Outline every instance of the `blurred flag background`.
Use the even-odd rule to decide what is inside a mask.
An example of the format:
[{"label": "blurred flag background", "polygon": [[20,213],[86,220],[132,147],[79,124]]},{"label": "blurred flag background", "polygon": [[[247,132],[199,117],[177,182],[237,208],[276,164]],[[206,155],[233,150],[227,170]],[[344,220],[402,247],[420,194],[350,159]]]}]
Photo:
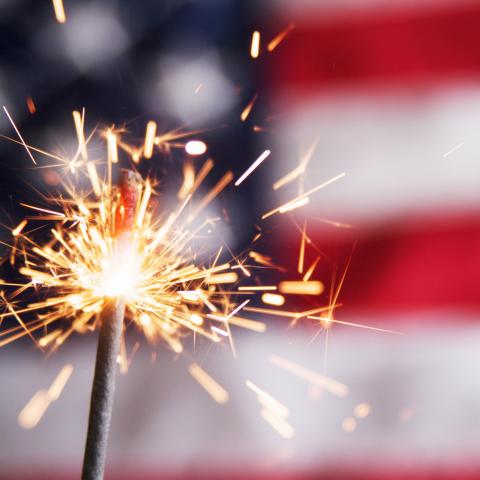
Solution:
[{"label": "blurred flag background", "polygon": [[[303,230],[310,241],[305,246],[305,266],[319,260],[314,276],[327,284],[326,293],[309,300],[311,307],[329,302],[329,290],[339,293],[335,319],[394,332],[337,324],[325,333],[314,320],[302,319],[292,328],[287,319],[248,315],[267,324],[266,333],[235,331],[238,360],[227,348],[195,353],[201,364],[229,393],[228,403],[217,405],[187,372],[191,358],[177,357],[161,345],[153,349],[142,343],[127,373],[119,378],[112,429],[107,478],[261,479],[480,478],[480,339],[478,286],[480,278],[480,2],[473,0],[380,0],[148,1],[96,0],[65,3],[66,23],[57,23],[50,2],[0,1],[0,97],[31,144],[69,152],[77,147],[70,111],[86,106],[87,125],[125,123],[133,135],[142,138],[146,122],[153,117],[164,130],[182,126],[207,130],[201,135],[216,162],[240,175],[267,147],[272,153],[258,169],[224,204],[230,213],[229,244],[234,251],[243,249],[252,237],[256,220],[268,211],[343,171],[347,176],[312,195],[309,203],[296,211],[268,219],[264,250],[297,277]],[[48,359],[27,339],[0,349],[0,479],[77,478],[80,472],[95,348],[95,335],[73,339]],[[0,144],[2,223],[12,228],[22,219],[17,203],[35,195],[31,189],[56,182],[46,171],[33,170],[26,153],[5,140]],[[38,389],[47,388],[66,362],[74,367],[71,379],[34,429],[22,429],[17,416]],[[263,420],[247,379],[267,391],[289,408],[293,437],[285,439]],[[348,396],[323,387],[310,376],[297,377],[277,366],[279,357],[348,385]],[[162,177],[179,159],[176,152],[148,167]],[[250,58],[251,37],[254,30],[260,31],[259,58]],[[0,119],[0,134],[13,135],[7,118]],[[245,122],[239,118],[250,101],[254,104]],[[132,346],[140,336],[130,331],[128,341]],[[9,242],[9,229],[3,229],[0,240]]]}]

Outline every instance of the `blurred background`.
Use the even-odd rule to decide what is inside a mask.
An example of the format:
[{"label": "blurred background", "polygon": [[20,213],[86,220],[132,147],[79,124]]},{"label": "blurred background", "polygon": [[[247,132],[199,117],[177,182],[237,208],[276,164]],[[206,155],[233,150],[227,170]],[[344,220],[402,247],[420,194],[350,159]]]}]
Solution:
[{"label": "blurred background", "polygon": [[[99,125],[126,126],[132,139],[143,140],[146,122],[155,119],[161,132],[180,127],[202,131],[196,136],[207,144],[207,153],[220,167],[208,181],[213,185],[228,168],[238,176],[267,148],[272,153],[234,195],[228,190],[219,203],[229,211],[228,242],[234,252],[247,248],[262,214],[297,195],[298,180],[280,188],[271,188],[291,171],[302,168],[301,184],[305,191],[344,171],[347,176],[313,195],[308,206],[265,222],[262,249],[295,277],[303,227],[310,240],[304,259],[309,266],[320,256],[315,275],[329,287],[320,297],[305,299],[309,309],[329,302],[329,288],[336,289],[352,255],[339,298],[338,320],[394,331],[398,334],[339,324],[325,333],[316,323],[303,318],[292,328],[287,318],[249,315],[268,324],[266,333],[235,331],[238,359],[225,347],[191,351],[185,360],[162,346],[141,345],[127,374],[118,379],[106,478],[114,479],[253,479],[480,478],[480,295],[480,53],[480,2],[473,0],[204,0],[190,1],[116,0],[64,1],[66,23],[57,22],[51,1],[0,0],[0,103],[7,107],[27,142],[53,152],[73,153],[77,145],[71,112],[85,107],[87,130]],[[27,338],[0,349],[0,479],[78,478],[80,474],[95,350],[96,335],[81,335],[47,358]],[[26,214],[19,205],[56,186],[51,170],[33,169],[31,160],[20,146],[3,139],[0,143],[1,242],[9,242],[11,230]],[[75,369],[60,398],[51,405],[34,429],[21,428],[17,416],[38,389],[47,388],[66,362]],[[294,436],[285,439],[261,418],[255,396],[244,384],[249,379],[287,406]],[[314,372],[322,372],[348,386],[349,394],[342,399],[305,378],[295,377],[271,363],[271,354],[280,355]],[[229,402],[217,405],[186,371],[193,357],[229,392]],[[186,152],[175,150],[168,155],[154,157],[145,168],[168,185],[170,172],[180,169]],[[260,31],[260,52],[256,59],[250,54],[253,31]],[[2,110],[0,134],[16,136]],[[130,331],[127,340],[130,350],[140,336]],[[253,108],[243,122],[240,116],[250,101]]]}]

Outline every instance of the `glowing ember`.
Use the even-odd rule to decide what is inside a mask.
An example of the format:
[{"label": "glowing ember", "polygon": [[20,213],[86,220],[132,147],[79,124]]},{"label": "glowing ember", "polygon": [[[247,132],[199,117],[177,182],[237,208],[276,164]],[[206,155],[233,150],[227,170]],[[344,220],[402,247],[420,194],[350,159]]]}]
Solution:
[{"label": "glowing ember", "polygon": [[157,126],[154,121],[149,121],[147,125],[146,130],[144,148],[144,158],[149,159],[153,156],[154,143],[156,132]]},{"label": "glowing ember", "polygon": [[190,155],[196,156],[197,155],[201,155],[205,153],[207,149],[207,145],[202,141],[198,140],[191,140],[186,143],[185,147],[185,151]]},{"label": "glowing ember", "polygon": [[66,21],[66,17],[63,2],[63,0],[52,0],[56,19],[59,23],[65,23]]},{"label": "glowing ember", "polygon": [[258,31],[254,31],[252,35],[250,54],[253,59],[258,58],[260,49],[260,32]]},{"label": "glowing ember", "polygon": [[239,186],[260,164],[271,154],[270,150],[265,150],[257,159],[240,177],[235,183],[235,186]]},{"label": "glowing ember", "polygon": [[48,390],[42,389],[36,392],[35,394],[21,411],[18,417],[18,422],[21,427],[25,429],[31,429],[36,427],[51,403],[57,400],[60,396],[73,371],[73,366],[68,364],[63,367],[54,380]]},{"label": "glowing ember", "polygon": [[197,364],[195,363],[189,366],[189,372],[197,381],[209,394],[217,403],[223,404],[227,402],[229,398],[228,392],[221,386],[208,374]]},{"label": "glowing ember", "polygon": [[367,417],[370,413],[371,409],[370,405],[367,403],[361,403],[357,405],[356,405],[354,409],[354,416],[358,418],[363,418]]}]

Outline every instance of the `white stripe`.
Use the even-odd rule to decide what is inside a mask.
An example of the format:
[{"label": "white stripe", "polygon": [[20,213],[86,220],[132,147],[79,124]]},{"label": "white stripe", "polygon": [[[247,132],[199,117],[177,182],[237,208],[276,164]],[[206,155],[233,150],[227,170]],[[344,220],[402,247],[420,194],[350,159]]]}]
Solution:
[{"label": "white stripe", "polygon": [[477,5],[476,0],[294,0],[264,0],[263,5],[263,13],[270,19],[273,11],[284,16],[286,22],[294,22],[322,24],[337,18],[364,15],[368,16],[376,13],[389,14],[400,14],[404,11],[419,11],[419,13],[430,12],[434,14],[436,10],[440,10],[450,6],[460,9],[470,5]]},{"label": "white stripe", "polygon": [[301,154],[317,138],[317,147],[303,177],[305,191],[321,179],[345,170],[347,174],[344,179],[313,196],[308,206],[302,208],[302,212],[358,225],[365,223],[419,213],[443,213],[480,207],[479,183],[480,171],[480,89],[459,85],[456,90],[447,89],[430,92],[391,91],[387,93],[352,91],[331,92],[326,96],[276,107],[287,112],[284,123],[277,126],[276,144],[277,160],[268,171],[270,175],[266,187],[271,190],[272,204],[285,202],[298,195],[298,181],[274,192],[271,184],[299,165]]},{"label": "white stripe", "polygon": [[[159,345],[157,363],[151,364],[150,348],[143,348],[136,354],[128,374],[119,376],[110,438],[109,465],[120,465],[128,458],[127,465],[178,471],[193,465],[214,470],[227,467],[234,470],[247,461],[256,466],[287,448],[293,454],[283,458],[276,468],[314,469],[323,465],[348,462],[352,467],[383,459],[393,462],[408,462],[412,468],[424,464],[453,466],[460,461],[479,466],[478,443],[480,428],[478,413],[480,349],[480,328],[473,319],[444,315],[444,328],[432,326],[442,315],[431,318],[408,316],[409,325],[431,325],[420,330],[397,325],[406,335],[398,336],[340,326],[330,332],[327,376],[348,386],[349,394],[342,399],[327,392],[313,391],[306,381],[270,363],[269,356],[275,354],[322,374],[324,351],[323,334],[310,344],[315,331],[299,326],[290,330],[270,328],[264,335],[235,331],[239,357],[236,361],[227,349],[215,345],[207,356],[196,345],[196,353],[206,371],[231,394],[229,402],[221,407],[215,403],[188,374],[189,358],[173,360],[171,352]],[[45,362],[40,353],[25,345],[12,346],[1,351],[0,374],[3,395],[0,404],[0,426],[5,439],[0,450],[0,463],[4,473],[10,467],[39,468],[51,466],[54,453],[56,470],[69,466],[77,470],[83,449],[95,353],[95,338],[90,336],[64,346]],[[24,431],[17,424],[18,414],[38,389],[47,388],[65,363],[72,363],[75,371],[59,399],[51,405],[35,429]],[[295,437],[287,442],[262,420],[258,403],[244,383],[249,378],[290,410],[289,422],[295,429]],[[372,409],[368,417],[357,419],[357,430],[348,434],[341,429],[343,420],[354,415],[355,405],[367,402]],[[342,318],[364,324],[386,326],[381,318]],[[130,349],[133,341],[126,339]]]}]

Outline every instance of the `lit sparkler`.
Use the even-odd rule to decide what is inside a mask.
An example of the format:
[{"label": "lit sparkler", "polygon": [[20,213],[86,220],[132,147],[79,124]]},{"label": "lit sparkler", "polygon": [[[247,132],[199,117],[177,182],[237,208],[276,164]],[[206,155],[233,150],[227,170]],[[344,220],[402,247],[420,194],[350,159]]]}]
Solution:
[{"label": "lit sparkler", "polygon": [[[206,215],[205,210],[223,190],[232,184],[235,175],[228,170],[209,191],[199,196],[199,190],[215,163],[209,158],[197,170],[189,159],[184,165],[184,178],[177,194],[177,204],[156,209],[159,197],[156,179],[143,178],[129,169],[123,176],[132,179],[127,189],[124,179],[117,187],[114,180],[126,155],[132,169],[142,158],[151,159],[155,151],[168,154],[172,148],[183,148],[191,155],[201,153],[191,151],[192,141],[187,137],[200,133],[177,130],[158,134],[156,122],[148,122],[143,145],[132,145],[125,140],[124,130],[112,127],[100,133],[106,144],[105,162],[94,160],[88,151],[88,144],[94,133],[85,134],[85,112],[75,111],[73,117],[78,143],[77,151],[72,158],[65,158],[28,145],[6,109],[4,109],[20,141],[35,164],[34,153],[43,155],[55,163],[45,165],[64,169],[63,193],[49,199],[49,206],[22,203],[33,213],[12,229],[11,264],[17,266],[25,281],[6,283],[14,289],[8,297],[2,296],[6,308],[0,319],[14,318],[19,324],[0,333],[0,347],[26,335],[30,336],[40,349],[56,350],[72,334],[99,330],[102,338],[102,324],[116,324],[115,340],[107,361],[98,356],[102,365],[110,364],[114,374],[118,358],[123,372],[128,366],[122,332],[129,323],[144,333],[148,341],[164,340],[177,355],[183,351],[183,340],[189,332],[217,343],[228,341],[235,356],[231,326],[265,332],[265,323],[241,317],[241,311],[289,318],[294,323],[299,319],[325,312],[330,317],[336,303],[299,312],[248,305],[251,299],[236,301],[237,295],[259,296],[264,304],[280,308],[286,301],[286,295],[319,295],[323,290],[323,282],[311,279],[319,259],[315,260],[300,280],[284,280],[275,285],[238,285],[244,277],[251,278],[251,268],[266,268],[285,273],[286,269],[255,249],[245,252],[243,258],[230,255],[223,260],[224,247],[220,246],[212,252],[198,250],[197,239],[210,236],[216,221]],[[188,371],[218,403],[226,403],[229,394],[197,364],[192,363]],[[298,208],[311,194],[344,176],[340,174],[265,214],[264,218]],[[262,417],[288,439],[294,432],[283,417],[272,417],[272,412],[263,409]],[[237,179],[237,187],[265,160],[271,151],[267,150]],[[54,222],[47,239],[36,234],[37,228],[31,226],[38,221]],[[89,188],[80,188],[79,176],[88,179]],[[241,118],[246,119],[255,101],[255,95]],[[30,293],[36,298],[25,305],[24,297]],[[303,230],[303,255],[306,247],[306,234]],[[253,243],[263,234],[258,233]],[[35,405],[43,403],[37,399]]]},{"label": "lit sparkler", "polygon": [[[55,350],[74,332],[100,330],[84,464],[83,478],[102,478],[104,469],[107,439],[112,407],[116,372],[125,317],[145,333],[148,340],[164,339],[177,354],[183,351],[182,339],[188,330],[218,343],[226,336],[235,354],[229,322],[250,300],[237,305],[225,285],[238,282],[239,274],[233,268],[239,260],[221,261],[222,246],[211,257],[203,254],[193,243],[202,235],[207,236],[216,222],[211,218],[198,222],[198,215],[233,181],[233,174],[228,171],[207,194],[195,202],[194,194],[206,176],[207,168],[201,168],[197,177],[194,170],[188,185],[182,185],[179,204],[170,211],[165,207],[158,214],[152,206],[157,197],[154,178],[143,179],[132,170],[121,170],[121,183],[116,187],[112,179],[120,165],[119,148],[134,156],[141,149],[145,158],[151,158],[155,144],[160,149],[170,139],[178,139],[180,134],[166,135],[156,143],[156,123],[148,122],[143,149],[128,146],[122,139],[120,130],[108,129],[105,135],[107,146],[106,172],[102,176],[97,170],[97,164],[89,159],[84,128],[85,114],[75,111],[73,115],[78,141],[78,150],[73,159],[55,158],[72,173],[83,175],[89,180],[90,188],[85,191],[67,180],[63,185],[66,193],[51,199],[52,208],[28,204],[22,204],[36,213],[13,228],[12,264],[22,262],[18,272],[26,278],[25,282],[5,284],[16,287],[9,300],[3,297],[6,308],[0,319],[12,317],[20,324],[2,333],[1,346],[28,334],[41,349]],[[191,373],[219,403],[224,403],[229,397],[199,366],[192,366]],[[41,391],[23,415],[25,424],[36,425],[51,399]],[[25,229],[32,220],[52,220],[56,225],[51,229],[46,243],[41,243]],[[262,332],[262,325],[258,322],[237,318],[231,324]],[[36,162],[31,152],[39,150],[28,146],[5,108],[9,119],[32,160]],[[35,294],[35,301],[20,307],[20,297],[29,291]],[[43,335],[38,341],[33,335],[40,330]],[[70,320],[54,328],[62,320]],[[23,316],[35,318],[24,321]]]}]

